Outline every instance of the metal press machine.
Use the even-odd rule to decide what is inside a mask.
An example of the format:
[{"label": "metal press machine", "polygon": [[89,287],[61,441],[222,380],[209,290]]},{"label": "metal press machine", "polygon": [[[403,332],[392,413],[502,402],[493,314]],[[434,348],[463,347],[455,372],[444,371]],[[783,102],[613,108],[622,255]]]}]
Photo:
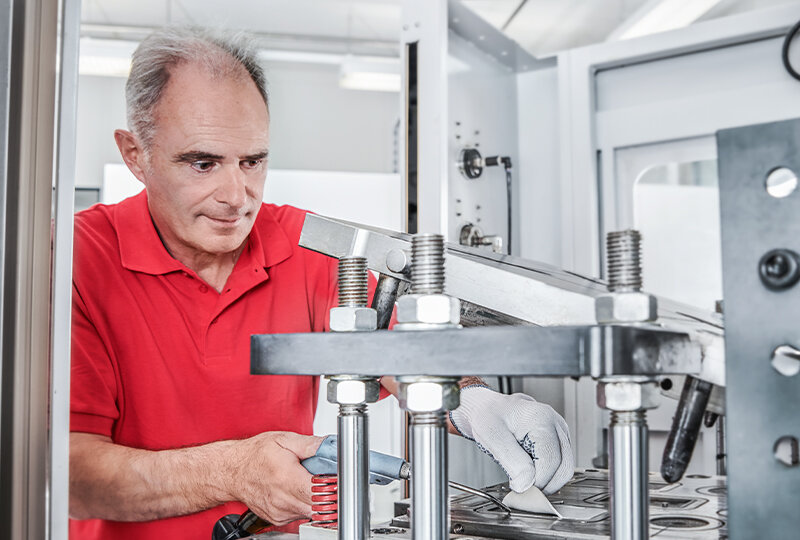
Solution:
[{"label": "metal press machine", "polygon": [[[780,167],[800,172],[800,120],[723,130],[718,135],[724,286],[724,346],[722,317],[642,292],[637,232],[612,232],[607,239],[608,283],[541,264],[463,246],[443,245],[441,237],[388,232],[309,214],[299,243],[303,247],[345,260],[358,255],[380,276],[370,316],[364,301],[342,303],[331,323],[333,333],[261,335],[252,337],[252,374],[327,375],[332,381],[328,399],[340,404],[339,463],[339,531],[323,530],[318,534],[350,539],[377,538],[604,538],[639,540],[646,538],[793,538],[800,529],[798,437],[800,433],[797,333],[798,308],[796,284],[800,278],[800,193],[778,198],[765,190],[770,174]],[[491,503],[471,495],[448,495],[445,414],[458,406],[458,380],[462,375],[590,377],[597,382],[597,405],[610,411],[608,470],[582,469],[551,501],[564,510],[564,519],[504,512]],[[377,376],[394,375],[400,383],[400,404],[410,415],[411,497],[397,504],[393,521],[370,531],[363,490],[369,470],[366,455],[367,405]],[[681,476],[691,452],[692,436],[711,395],[723,387],[727,425],[728,476]],[[646,410],[654,406],[660,378],[670,375],[689,375],[674,422],[664,470],[670,484],[648,467]],[[396,300],[398,324],[393,331],[374,330],[386,327]],[[501,498],[508,488],[502,484],[485,489]],[[357,287],[344,276],[344,287]]]}]

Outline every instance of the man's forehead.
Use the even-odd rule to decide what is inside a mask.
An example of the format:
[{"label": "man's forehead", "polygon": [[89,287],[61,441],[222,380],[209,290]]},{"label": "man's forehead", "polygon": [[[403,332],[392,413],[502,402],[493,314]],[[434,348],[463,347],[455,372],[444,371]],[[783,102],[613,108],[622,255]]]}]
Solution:
[{"label": "man's forehead", "polygon": [[191,69],[192,65],[184,65],[176,68],[154,113],[155,129],[153,144],[164,148],[172,157],[189,152],[214,154],[223,158],[241,158],[267,152],[269,139],[269,115],[261,95],[252,80],[243,80],[239,77],[211,79],[203,68]]}]

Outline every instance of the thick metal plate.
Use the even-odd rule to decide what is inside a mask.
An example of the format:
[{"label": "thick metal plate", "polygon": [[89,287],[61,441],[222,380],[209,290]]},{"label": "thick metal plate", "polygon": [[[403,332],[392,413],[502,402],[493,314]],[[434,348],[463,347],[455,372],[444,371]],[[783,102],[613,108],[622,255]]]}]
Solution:
[{"label": "thick metal plate", "polygon": [[285,375],[331,375],[348,373],[371,376],[394,375],[561,376],[651,375],[655,374],[697,372],[700,366],[700,350],[686,335],[653,328],[609,325],[570,327],[499,326],[431,331],[387,331],[344,333],[319,333],[256,335],[251,337],[251,373]]},{"label": "thick metal plate", "polygon": [[800,529],[800,467],[786,467],[773,458],[773,446],[778,438],[787,435],[800,436],[800,376],[784,377],[770,366],[772,350],[782,344],[800,345],[800,287],[796,286],[783,292],[771,292],[761,283],[758,270],[759,260],[767,251],[777,248],[788,248],[800,253],[800,191],[782,199],[772,198],[765,190],[766,176],[776,167],[785,166],[800,174],[800,120],[793,120],[720,131],[717,136],[718,148],[727,362],[728,457],[730,521],[730,538],[738,540],[757,538],[796,538]]}]

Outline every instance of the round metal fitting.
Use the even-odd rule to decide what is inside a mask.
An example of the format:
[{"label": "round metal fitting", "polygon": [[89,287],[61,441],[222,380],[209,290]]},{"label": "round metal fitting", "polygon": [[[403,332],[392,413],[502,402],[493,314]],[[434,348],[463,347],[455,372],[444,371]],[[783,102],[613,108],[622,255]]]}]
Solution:
[{"label": "round metal fitting", "polygon": [[640,411],[658,407],[659,386],[655,381],[647,381],[643,382],[622,380],[623,381],[600,381],[597,385],[597,404],[602,408],[617,412],[625,412]]},{"label": "round metal fitting", "polygon": [[469,179],[475,179],[481,176],[483,168],[483,161],[480,152],[474,148],[465,148],[461,150],[459,157],[459,169],[463,176]]},{"label": "round metal fitting", "polygon": [[408,323],[416,323],[457,326],[460,322],[460,299],[441,294],[432,294],[426,295],[410,294],[403,296],[397,300],[397,321],[400,325]]},{"label": "round metal fitting", "polygon": [[330,329],[334,332],[354,332],[373,331],[377,329],[377,313],[375,309],[364,307],[335,307],[330,310]]},{"label": "round metal fitting", "polygon": [[658,306],[656,297],[647,293],[637,292],[623,292],[599,296],[595,300],[595,312],[597,323],[618,323],[655,321],[658,317]]},{"label": "round metal fitting", "polygon": [[373,403],[378,400],[380,391],[380,383],[377,379],[357,377],[337,376],[329,379],[327,386],[327,398],[328,402],[342,405],[359,405],[369,403]]},{"label": "round metal fitting", "polygon": [[407,272],[409,268],[409,263],[407,253],[400,249],[391,249],[386,255],[386,266],[389,271],[403,274]]},{"label": "round metal fitting", "polygon": [[759,271],[759,275],[764,286],[771,290],[776,291],[787,289],[795,285],[800,279],[800,264],[797,253],[788,249],[781,248],[770,251],[761,257],[758,267]]},{"label": "round metal fitting", "polygon": [[457,378],[429,377],[398,378],[399,383],[397,398],[401,408],[408,411],[422,413],[448,411],[456,409],[460,404],[460,390]]},{"label": "round metal fitting", "polygon": [[771,359],[771,366],[782,375],[789,377],[797,375],[800,371],[800,350],[790,345],[781,345],[774,350]]}]

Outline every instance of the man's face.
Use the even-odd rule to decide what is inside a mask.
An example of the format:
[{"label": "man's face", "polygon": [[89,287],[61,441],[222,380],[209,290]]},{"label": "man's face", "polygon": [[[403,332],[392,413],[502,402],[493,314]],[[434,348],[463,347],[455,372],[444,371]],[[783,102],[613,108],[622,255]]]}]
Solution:
[{"label": "man's face", "polygon": [[155,110],[155,135],[142,174],[147,190],[150,213],[165,245],[172,255],[180,260],[214,257],[235,252],[245,242],[261,205],[267,167],[268,135],[269,119],[265,104],[257,88],[246,74],[237,78],[212,77],[201,66],[186,64],[171,68],[169,82]]}]

